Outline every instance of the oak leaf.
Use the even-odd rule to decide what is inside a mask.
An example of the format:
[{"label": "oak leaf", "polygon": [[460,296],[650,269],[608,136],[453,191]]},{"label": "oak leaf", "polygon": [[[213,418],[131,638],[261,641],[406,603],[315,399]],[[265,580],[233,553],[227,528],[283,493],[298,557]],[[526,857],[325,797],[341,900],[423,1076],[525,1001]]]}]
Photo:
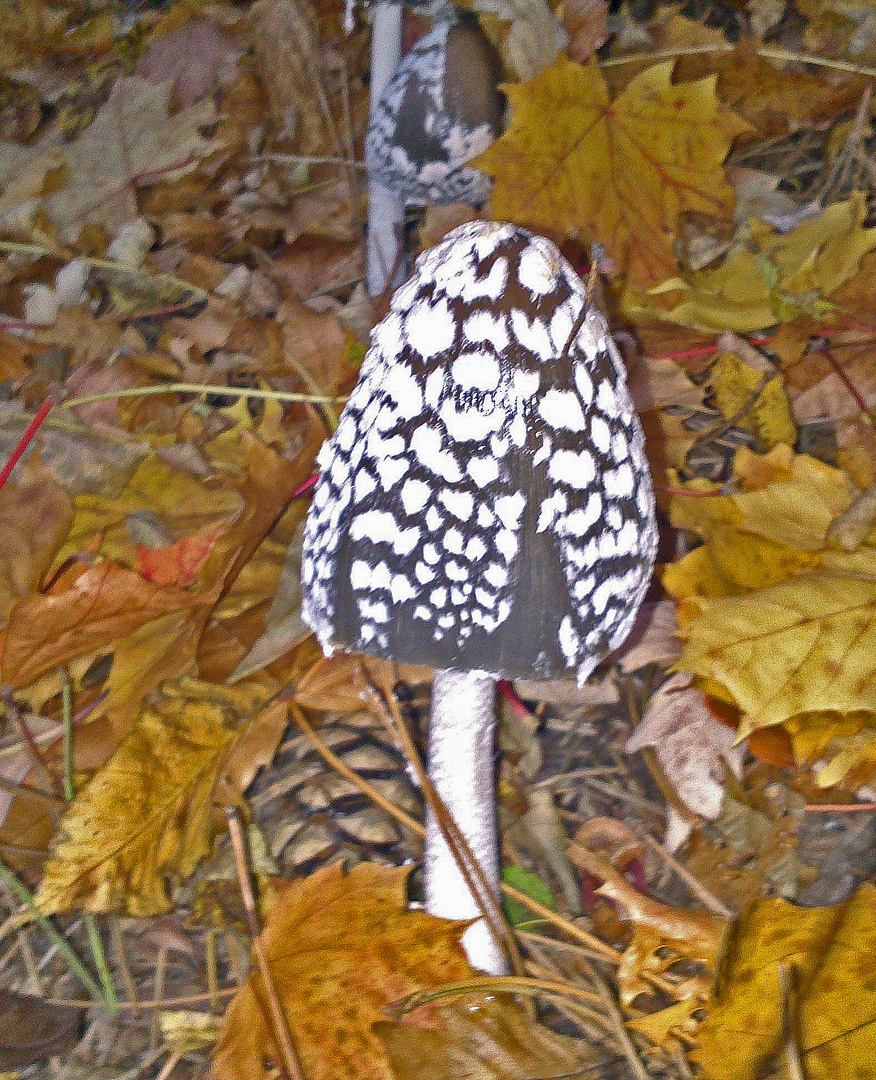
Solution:
[{"label": "oak leaf", "polygon": [[60,822],[60,834],[47,864],[35,901],[46,914],[78,908],[95,912],[118,911],[142,917],[162,913],[170,906],[165,878],[170,875],[188,876],[207,851],[211,834],[211,793],[233,734],[224,722],[222,709],[211,703],[171,699],[142,713],[140,721],[103,768],[98,771],[70,805]]},{"label": "oak leaf", "polygon": [[684,212],[699,211],[720,218],[732,214],[732,192],[724,177],[723,164],[733,138],[747,126],[716,98],[714,77],[683,85],[672,84],[672,63],[659,63],[638,74],[613,102],[597,64],[580,65],[561,58],[552,67],[525,85],[504,87],[513,109],[510,129],[473,163],[496,178],[490,205],[494,216],[564,237],[602,243],[627,277],[627,286],[634,294],[642,293],[678,270],[673,248],[677,223]]}]

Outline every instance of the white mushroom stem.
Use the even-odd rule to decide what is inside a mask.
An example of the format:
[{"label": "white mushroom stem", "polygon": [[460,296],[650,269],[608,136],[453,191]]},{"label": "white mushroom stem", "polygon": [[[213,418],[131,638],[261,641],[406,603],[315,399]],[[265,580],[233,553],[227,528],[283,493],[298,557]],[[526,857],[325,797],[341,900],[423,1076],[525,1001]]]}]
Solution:
[{"label": "white mushroom stem", "polygon": [[[366,285],[368,294],[373,297],[381,294],[387,286],[389,277],[397,266],[401,228],[404,220],[404,207],[398,196],[369,177],[368,190],[368,221],[366,271]],[[385,87],[398,67],[401,53],[402,3],[379,2],[373,6],[371,49],[371,68],[369,86],[370,111],[372,117]]]},{"label": "white mushroom stem", "polygon": [[[496,912],[499,906],[499,858],[493,754],[496,718],[495,709],[496,679],[483,673],[440,670],[434,676],[428,742],[428,776],[479,864],[490,894],[487,900]],[[469,919],[482,915],[482,909],[470,888],[431,810],[427,814],[424,856],[426,908],[433,915],[453,919]],[[508,972],[506,959],[483,917],[463,934],[463,944],[472,965],[493,975]]]}]

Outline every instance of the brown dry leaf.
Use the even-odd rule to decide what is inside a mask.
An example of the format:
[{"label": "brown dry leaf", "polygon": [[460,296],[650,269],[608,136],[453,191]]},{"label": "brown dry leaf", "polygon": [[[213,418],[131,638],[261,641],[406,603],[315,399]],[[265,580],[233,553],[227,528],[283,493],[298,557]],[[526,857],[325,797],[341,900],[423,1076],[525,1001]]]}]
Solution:
[{"label": "brown dry leaf", "polygon": [[2,141],[0,145],[0,219],[7,218],[12,222],[22,213],[22,208],[42,192],[48,176],[62,167],[64,159],[60,149],[35,146],[22,146],[16,143]]},{"label": "brown dry leaf", "polygon": [[550,4],[543,0],[467,0],[461,5],[478,13],[480,23],[501,54],[506,70],[522,83],[540,74],[556,60],[558,54],[567,44],[567,35]]},{"label": "brown dry leaf", "polygon": [[570,37],[567,53],[570,59],[582,64],[587,62],[609,37],[608,21],[609,7],[605,0],[574,0],[563,5],[562,16],[563,24]]},{"label": "brown dry leaf", "polygon": [[531,1077],[563,1079],[581,1075],[588,1066],[598,1069],[601,1059],[595,1047],[561,1036],[534,1022],[524,1009],[508,996],[491,994],[463,996],[459,1001],[431,1006],[434,1029],[424,1029],[415,1011],[408,1022],[379,1021],[373,1029],[382,1044],[395,1080],[444,1080],[448,1077],[476,1078],[480,1080],[520,1080]]},{"label": "brown dry leaf", "polygon": [[4,537],[0,552],[0,625],[5,625],[13,602],[39,586],[73,520],[73,512],[68,496],[47,471],[31,459],[0,492],[0,534]]},{"label": "brown dry leaf", "polygon": [[327,91],[329,83],[314,6],[306,0],[259,0],[250,11],[250,38],[258,69],[269,100],[273,123],[281,138],[294,140],[296,152],[303,155],[344,155],[337,120],[331,113]]},{"label": "brown dry leaf", "polygon": [[329,395],[336,393],[339,385],[348,372],[345,365],[346,347],[351,338],[350,332],[335,313],[328,311],[318,312],[296,300],[289,298],[278,311],[276,317],[283,331],[283,358],[289,370],[305,378],[307,389]]},{"label": "brown dry leaf", "polygon": [[[346,875],[335,865],[301,880],[274,883],[273,894],[261,940],[301,1055],[303,1070],[309,1080],[336,1080],[342,1073],[363,1080],[391,1080],[392,1072],[371,1025],[385,1018],[384,1006],[420,989],[465,979],[473,975],[458,941],[465,924],[405,910],[407,870],[362,863]],[[214,1058],[215,1080],[260,1080],[269,1076],[266,1059],[279,1059],[258,1000],[263,994],[260,978],[254,972],[228,1007]],[[435,1020],[419,1009],[420,1021],[430,1028]]]},{"label": "brown dry leaf", "polygon": [[599,68],[562,59],[527,85],[505,87],[513,111],[510,129],[473,163],[496,178],[490,205],[494,217],[531,226],[557,236],[602,242],[627,279],[627,288],[640,295],[678,271],[673,247],[680,215],[693,210],[721,218],[732,214],[732,192],[723,175],[723,163],[734,136],[746,126],[716,98],[714,78],[683,85],[672,84],[672,63],[657,64],[636,76],[613,102]]},{"label": "brown dry leaf", "polygon": [[236,803],[249,786],[259,770],[270,764],[286,728],[288,720],[288,702],[277,701],[245,718],[236,729],[234,745],[225,760],[217,784],[216,801],[229,805]]},{"label": "brown dry leaf", "polygon": [[219,770],[233,736],[219,707],[205,702],[171,699],[143,712],[139,722],[105,766],[97,772],[69,806],[60,823],[60,833],[47,863],[35,902],[47,914],[79,908],[95,912],[122,911],[142,918],[168,910],[169,900],[165,878],[171,875],[188,876],[207,851],[211,834],[212,793]]},{"label": "brown dry leaf", "polygon": [[154,35],[137,65],[136,73],[152,83],[171,82],[176,103],[185,108],[235,77],[238,61],[245,50],[242,45],[207,19],[189,18],[185,23],[167,33]]},{"label": "brown dry leaf", "polygon": [[715,915],[674,909],[638,892],[604,855],[587,847],[576,839],[569,847],[568,854],[573,864],[603,881],[597,892],[614,901],[633,924],[632,939],[623,953],[617,977],[621,1001],[630,1005],[640,994],[653,992],[653,985],[644,975],[662,975],[681,959],[694,963],[702,969],[702,973],[691,976],[678,986],[680,999],[702,998],[708,993],[728,923]]},{"label": "brown dry leaf", "polygon": [[[628,753],[654,746],[658,762],[684,805],[693,813],[709,820],[715,820],[721,813],[727,770],[741,778],[745,752],[743,747],[735,745],[736,732],[717,719],[709,709],[704,694],[690,685],[690,675],[679,673],[671,677],[652,695],[642,719],[625,746]],[[676,850],[690,837],[691,825],[688,819],[676,812],[671,814],[664,843],[670,851]]]},{"label": "brown dry leaf", "polygon": [[[848,901],[833,908],[804,909],[775,898],[756,902],[736,923],[724,954],[718,983],[699,1037],[696,1060],[712,1080],[754,1080],[784,1047],[787,1037],[785,1011],[790,1012],[793,1037],[801,1056],[801,1066],[808,1080],[837,1080],[840,1076],[871,1080],[876,1076],[873,1048],[876,1037],[876,987],[872,959],[876,945],[876,887],[864,884]],[[788,990],[783,990],[783,969],[786,974]]]},{"label": "brown dry leaf", "polygon": [[113,562],[105,562],[99,566],[84,570],[69,586],[44,594],[31,593],[13,604],[0,662],[1,679],[14,687],[26,687],[41,674],[75,657],[86,656],[111,646],[119,639],[168,614],[188,611],[202,603],[204,598],[179,589],[153,586],[138,574]]},{"label": "brown dry leaf", "polygon": [[64,148],[68,181],[59,191],[46,200],[46,212],[63,237],[74,239],[86,222],[102,225],[110,235],[116,235],[122,225],[138,216],[136,187],[179,176],[194,169],[211,148],[211,141],[200,133],[201,129],[215,120],[214,107],[206,100],[172,115],[169,111],[170,83],[154,84],[136,76],[117,80],[108,101],[78,139]]},{"label": "brown dry leaf", "polygon": [[857,106],[868,82],[864,77],[850,78],[834,83],[816,74],[797,70],[784,70],[775,62],[757,54],[756,43],[745,40],[731,52],[726,50],[727,38],[721,30],[673,14],[653,33],[657,49],[680,50],[694,46],[717,46],[721,52],[680,57],[677,68],[677,78],[687,80],[717,73],[720,97],[753,127],[762,138],[787,135],[802,126],[830,121]]},{"label": "brown dry leaf", "polygon": [[372,657],[339,653],[326,658],[313,635],[308,635],[295,649],[288,661],[288,691],[294,701],[301,707],[321,711],[347,713],[361,711],[364,706],[361,673],[363,669],[384,693],[391,693],[394,685],[400,680],[416,684],[430,681],[432,673],[430,668],[398,664]]},{"label": "brown dry leaf", "polygon": [[621,670],[627,673],[637,671],[649,664],[668,664],[678,659],[680,652],[680,644],[677,638],[678,623],[672,601],[649,602],[643,604],[627,643],[619,654],[618,661]]}]

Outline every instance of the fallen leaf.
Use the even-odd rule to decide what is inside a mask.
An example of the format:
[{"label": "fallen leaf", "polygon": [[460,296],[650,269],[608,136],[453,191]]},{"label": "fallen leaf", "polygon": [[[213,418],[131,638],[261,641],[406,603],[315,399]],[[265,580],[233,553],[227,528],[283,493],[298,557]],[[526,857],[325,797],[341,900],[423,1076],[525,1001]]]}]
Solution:
[{"label": "fallen leaf", "polygon": [[[695,1059],[712,1080],[753,1080],[783,1047],[787,1037],[785,1015],[788,1009],[802,1068],[811,1080],[835,1080],[839,1077],[854,1076],[866,1080],[876,1077],[876,1064],[872,1052],[876,1030],[876,984],[873,979],[871,958],[876,947],[876,888],[865,884],[846,902],[831,908],[803,909],[776,898],[758,901],[739,919],[728,939],[715,992],[699,1034]],[[783,969],[790,989],[783,991]]]},{"label": "fallen leaf", "polygon": [[163,616],[193,608],[204,602],[202,598],[179,589],[151,585],[138,574],[111,561],[84,570],[69,587],[49,594],[30,593],[13,604],[0,662],[3,680],[15,687],[25,687],[42,673],[72,658],[91,654],[113,645],[118,639]]},{"label": "fallen leaf", "polygon": [[63,237],[75,239],[85,222],[101,224],[110,235],[115,235],[123,224],[138,217],[136,187],[192,171],[211,148],[211,141],[201,134],[201,129],[215,120],[214,106],[207,100],[171,115],[169,111],[170,83],[155,85],[135,75],[115,82],[109,99],[79,138],[63,148],[69,180],[59,191],[45,199],[46,212]]},{"label": "fallen leaf", "polygon": [[749,595],[699,601],[702,613],[679,631],[685,643],[678,667],[724,685],[745,714],[739,735],[745,735],[756,728],[780,723],[799,713],[824,710],[876,710],[876,558],[872,575],[838,574],[823,570],[803,572],[791,579]]},{"label": "fallen leaf", "polygon": [[[657,64],[636,76],[613,102],[599,68],[562,59],[526,85],[505,87],[513,111],[509,130],[473,163],[496,178],[489,207],[496,218],[516,222],[557,236],[602,242],[627,278],[627,288],[638,295],[678,271],[673,246],[679,215],[691,210],[728,218],[732,211],[732,192],[723,175],[723,162],[734,136],[746,128],[715,96],[714,78],[677,86],[671,82],[672,63]],[[544,116],[552,117],[546,128]]]},{"label": "fallen leaf", "polygon": [[728,420],[733,419],[737,426],[754,434],[765,449],[770,449],[782,442],[793,447],[797,441],[797,431],[793,422],[782,376],[769,361],[764,360],[764,365],[747,362],[748,358],[731,351],[723,351],[717,357],[711,373],[710,382],[715,394],[715,402],[722,415]]},{"label": "fallen leaf", "polygon": [[[405,910],[407,869],[388,869],[363,862],[347,874],[334,865],[298,881],[275,882],[261,941],[293,1032],[308,1080],[336,1080],[342,1072],[366,1080],[392,1080],[389,1064],[371,1025],[385,1018],[384,1006],[418,990],[473,976],[458,940],[465,924]],[[259,1001],[263,994],[260,977],[254,972],[228,1007],[215,1053],[213,1070],[217,1080],[258,1080],[269,1075],[266,1058],[278,1059]]]},{"label": "fallen leaf", "polygon": [[479,14],[481,24],[500,52],[506,68],[521,82],[525,82],[540,74],[554,62],[567,43],[568,37],[562,25],[549,4],[542,0],[468,0],[464,5]]},{"label": "fallen leaf", "polygon": [[144,711],[136,727],[106,764],[77,795],[61,819],[59,835],[45,868],[35,902],[45,914],[78,909],[96,912],[118,911],[144,918],[167,910],[170,905],[165,877],[189,875],[207,851],[211,834],[211,794],[222,762],[233,737],[219,707],[203,702],[171,699]]},{"label": "fallen leaf", "polygon": [[395,1080],[445,1080],[450,1076],[490,1080],[519,1080],[530,1077],[563,1079],[583,1075],[588,1066],[599,1068],[600,1059],[595,1047],[557,1034],[532,1020],[523,1007],[505,994],[485,993],[463,997],[457,1002],[432,1006],[434,1029],[424,1028],[415,1012],[408,1022],[393,1023],[383,1020],[374,1025],[374,1031],[382,1045]]},{"label": "fallen leaf", "polygon": [[43,467],[31,460],[0,493],[0,534],[4,537],[0,552],[0,625],[4,624],[15,600],[38,588],[73,520],[72,508],[68,496]]},{"label": "fallen leaf", "polygon": [[[734,745],[736,732],[717,719],[709,709],[704,694],[690,685],[690,676],[682,673],[672,676],[652,695],[641,721],[625,746],[630,753],[649,747],[654,748],[659,763],[679,798],[691,812],[708,820],[714,820],[719,816],[724,796],[727,770],[741,778],[745,752],[744,747]],[[689,838],[691,824],[679,815],[674,816],[672,829],[668,830],[665,843],[669,851],[675,851]]]},{"label": "fallen leaf", "polygon": [[608,40],[609,34],[608,23],[609,7],[605,0],[574,0],[563,5],[562,21],[570,39],[567,51],[569,58],[581,64],[586,63],[601,46]]},{"label": "fallen leaf", "polygon": [[[866,208],[863,198],[857,193],[847,202],[831,204],[815,219],[803,222],[786,235],[758,221],[750,222],[749,235],[729,253],[720,267],[701,270],[665,282],[650,291],[652,313],[662,293],[682,298],[662,313],[664,318],[700,329],[731,330],[744,334],[789,321],[804,313],[818,316],[830,310],[829,298],[842,284],[854,276],[862,257],[876,245],[876,228],[865,228]],[[629,311],[640,310],[631,302]]]}]

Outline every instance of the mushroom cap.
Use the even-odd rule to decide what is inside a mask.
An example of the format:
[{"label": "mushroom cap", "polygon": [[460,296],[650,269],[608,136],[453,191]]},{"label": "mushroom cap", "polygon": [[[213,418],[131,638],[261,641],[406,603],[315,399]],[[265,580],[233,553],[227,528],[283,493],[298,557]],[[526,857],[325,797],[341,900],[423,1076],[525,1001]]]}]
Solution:
[{"label": "mushroom cap", "polygon": [[474,205],[484,202],[489,192],[491,180],[479,170],[464,165],[489,147],[501,128],[505,99],[497,87],[502,74],[500,57],[475,21],[442,22],[407,53],[385,88],[370,123],[365,145],[365,157],[369,175],[410,203],[445,203],[460,201]]},{"label": "mushroom cap", "polygon": [[478,221],[459,227],[418,258],[412,278],[393,295],[389,313],[374,330],[359,381],[318,461],[321,471],[307,522],[302,563],[303,615],[328,653],[338,648],[442,668],[481,671],[505,678],[549,678],[574,668],[580,681],[627,636],[651,576],[657,541],[654,503],[642,432],[627,391],[624,369],[603,317],[588,301],[583,283],[552,242],[512,225]]}]

